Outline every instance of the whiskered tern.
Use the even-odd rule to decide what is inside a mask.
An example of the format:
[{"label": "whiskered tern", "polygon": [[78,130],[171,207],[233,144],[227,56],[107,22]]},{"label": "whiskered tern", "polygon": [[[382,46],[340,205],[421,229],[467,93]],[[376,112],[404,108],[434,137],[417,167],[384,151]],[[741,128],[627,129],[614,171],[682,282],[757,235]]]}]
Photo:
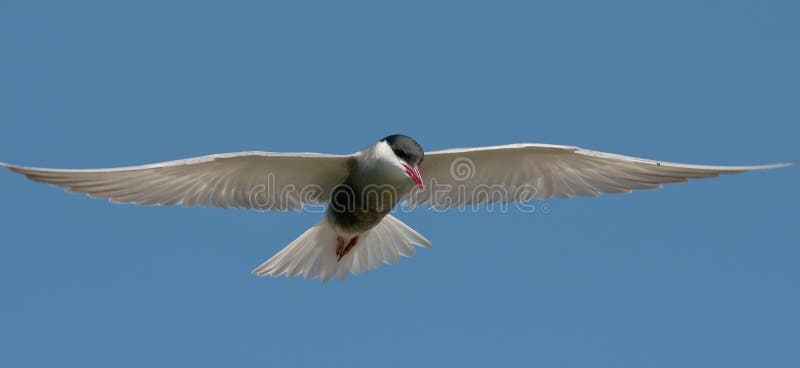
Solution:
[{"label": "whiskered tern", "polygon": [[230,207],[280,211],[299,210],[310,205],[323,205],[327,208],[323,219],[253,271],[258,276],[299,276],[324,280],[340,278],[397,262],[401,257],[415,254],[414,245],[429,247],[430,241],[389,213],[400,203],[441,208],[498,202],[518,202],[555,197],[596,196],[602,193],[625,193],[635,189],[654,189],[663,184],[788,166],[792,163],[751,166],[708,166],[656,161],[582,149],[577,147],[543,144],[516,144],[486,147],[451,149],[425,153],[420,145],[410,137],[398,134],[389,136],[353,154],[283,153],[253,151],[212,155],[147,165],[104,169],[55,169],[0,165],[34,180],[62,187],[70,191],[108,199],[113,202],[146,205],[168,205]]}]

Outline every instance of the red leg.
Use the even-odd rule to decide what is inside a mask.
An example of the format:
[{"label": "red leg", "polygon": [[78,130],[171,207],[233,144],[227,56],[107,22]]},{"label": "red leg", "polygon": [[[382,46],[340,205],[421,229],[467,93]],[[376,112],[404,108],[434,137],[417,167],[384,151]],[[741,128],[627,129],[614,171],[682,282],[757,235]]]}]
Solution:
[{"label": "red leg", "polygon": [[338,244],[337,249],[338,261],[340,261],[357,243],[359,236],[355,236],[348,242],[346,246],[344,246],[344,241],[341,237],[337,237]]},{"label": "red leg", "polygon": [[337,248],[336,253],[338,257],[339,255],[339,260],[343,257],[344,253],[345,245],[344,239],[340,236],[337,236],[336,241],[337,239]]}]

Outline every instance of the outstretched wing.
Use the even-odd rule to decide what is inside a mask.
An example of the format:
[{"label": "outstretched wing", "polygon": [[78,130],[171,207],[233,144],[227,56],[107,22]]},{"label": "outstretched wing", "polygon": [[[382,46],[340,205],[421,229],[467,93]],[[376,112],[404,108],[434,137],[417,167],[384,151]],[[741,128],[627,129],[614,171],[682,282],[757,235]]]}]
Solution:
[{"label": "outstretched wing", "polygon": [[25,176],[32,180],[60,186],[71,192],[84,193],[92,197],[106,198],[115,203],[129,203],[145,205],[168,205],[230,207],[238,207],[263,210],[299,210],[305,205],[327,202],[332,188],[341,183],[347,175],[347,156],[312,153],[276,153],[253,151],[212,155],[140,166],[103,169],[56,169],[23,167],[0,163],[0,165]]},{"label": "outstretched wing", "polygon": [[575,196],[597,196],[602,193],[627,193],[634,189],[658,189],[662,184],[684,182],[690,179],[715,177],[724,174],[731,174],[754,170],[769,169],[793,165],[789,163],[755,166],[709,166],[664,162],[582,149],[577,147],[540,144],[513,144],[499,146],[442,150],[426,153],[420,168],[426,183],[425,189],[412,192],[406,199],[406,204],[414,206],[426,203],[431,208],[445,208],[463,205],[498,202],[522,201],[555,197],[564,198]]}]

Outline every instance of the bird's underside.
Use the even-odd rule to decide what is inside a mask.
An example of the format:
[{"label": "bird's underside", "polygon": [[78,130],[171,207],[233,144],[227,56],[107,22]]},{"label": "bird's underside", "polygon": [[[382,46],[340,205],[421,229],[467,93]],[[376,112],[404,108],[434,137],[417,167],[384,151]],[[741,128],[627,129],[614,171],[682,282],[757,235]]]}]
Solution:
[{"label": "bird's underside", "polygon": [[[789,166],[793,163],[752,166],[704,166],[649,160],[564,146],[540,144],[516,144],[501,146],[443,150],[423,153],[417,144],[391,137],[352,155],[331,155],[312,153],[274,153],[257,151],[212,155],[140,166],[105,169],[53,169],[17,166],[4,163],[0,165],[33,180],[58,186],[70,191],[108,199],[113,202],[152,205],[235,207],[259,210],[298,211],[308,206],[329,206],[332,194],[343,184],[353,179],[353,163],[370,168],[378,161],[382,166],[356,178],[363,184],[373,180],[396,183],[407,182],[392,198],[408,206],[443,208],[497,202],[516,202],[556,197],[597,196],[603,193],[624,193],[636,189],[653,189],[665,184],[682,182],[693,179]],[[325,280],[379,267],[383,263],[389,264],[414,253],[413,245],[430,246],[429,241],[392,216],[382,213],[354,234],[344,234],[326,217],[254,271],[259,276],[300,276]],[[486,194],[486,187],[494,188],[490,196]]]},{"label": "bird's underside", "polygon": [[393,264],[398,262],[401,257],[411,257],[415,252],[414,245],[428,247],[432,244],[424,237],[391,215],[386,215],[380,223],[360,235],[341,235],[325,218],[305,232],[274,256],[252,271],[259,276],[300,276],[306,278],[317,278],[326,281],[334,277],[341,279],[352,273],[357,275],[368,269],[377,269],[383,264]]},{"label": "bird's underside", "polygon": [[351,251],[357,244],[359,237],[358,235],[351,237],[346,243],[342,236],[337,236],[336,238],[337,244],[336,249],[337,261],[341,261],[341,259]]}]

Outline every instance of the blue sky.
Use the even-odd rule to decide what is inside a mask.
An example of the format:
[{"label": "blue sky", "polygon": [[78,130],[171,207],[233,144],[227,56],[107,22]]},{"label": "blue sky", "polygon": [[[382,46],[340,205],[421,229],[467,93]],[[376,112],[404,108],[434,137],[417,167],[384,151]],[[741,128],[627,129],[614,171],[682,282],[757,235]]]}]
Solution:
[{"label": "blue sky", "polygon": [[[112,205],[1,173],[0,250],[0,366],[266,366],[270,367],[488,365],[583,367],[795,367],[800,365],[800,310],[797,226],[799,169],[793,168],[700,181],[626,195],[548,201],[552,213],[436,213],[420,210],[399,216],[435,243],[400,263],[339,282],[255,278],[248,272],[317,221],[320,215],[233,210]],[[0,160],[18,164],[55,167],[105,167],[148,163],[207,154],[243,150],[353,152],[391,133],[411,134],[427,149],[526,142],[565,144],[663,160],[708,164],[757,164],[799,159],[800,6],[790,1],[710,1],[412,2],[159,2],[7,1],[0,2]]]}]

